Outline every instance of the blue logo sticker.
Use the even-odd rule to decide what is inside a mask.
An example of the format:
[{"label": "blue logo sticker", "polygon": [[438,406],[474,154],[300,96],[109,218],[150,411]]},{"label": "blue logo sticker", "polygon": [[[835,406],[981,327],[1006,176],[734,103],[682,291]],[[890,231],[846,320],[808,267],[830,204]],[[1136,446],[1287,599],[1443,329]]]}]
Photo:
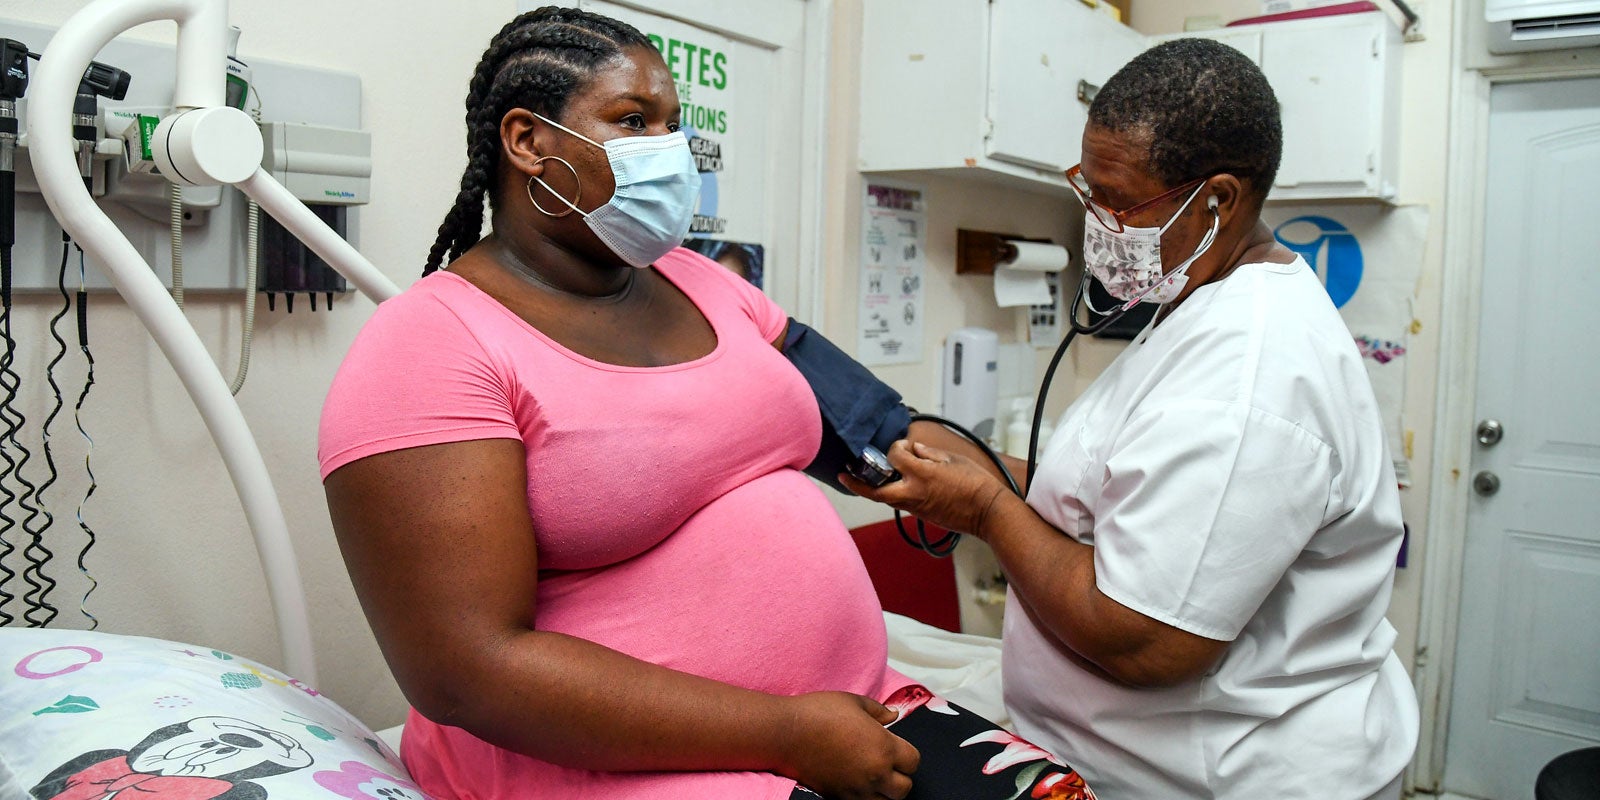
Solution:
[{"label": "blue logo sticker", "polygon": [[1363,256],[1358,239],[1343,224],[1327,217],[1308,215],[1291,219],[1276,227],[1273,233],[1278,242],[1303,257],[1322,281],[1335,306],[1342,307],[1355,295],[1361,282],[1364,268]]}]

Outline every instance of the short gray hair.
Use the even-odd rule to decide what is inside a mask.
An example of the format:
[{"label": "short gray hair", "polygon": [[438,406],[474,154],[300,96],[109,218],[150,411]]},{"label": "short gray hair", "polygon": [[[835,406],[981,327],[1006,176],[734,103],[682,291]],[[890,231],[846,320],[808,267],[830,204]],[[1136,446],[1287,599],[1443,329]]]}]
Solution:
[{"label": "short gray hair", "polygon": [[1283,150],[1279,105],[1265,75],[1251,60],[1233,47],[1208,39],[1184,38],[1167,41],[1137,56],[1107,81],[1090,106],[1089,123],[1112,132],[1149,139],[1148,164],[1155,176],[1170,187],[1225,172],[1247,180],[1256,201],[1264,200],[1275,178]]}]

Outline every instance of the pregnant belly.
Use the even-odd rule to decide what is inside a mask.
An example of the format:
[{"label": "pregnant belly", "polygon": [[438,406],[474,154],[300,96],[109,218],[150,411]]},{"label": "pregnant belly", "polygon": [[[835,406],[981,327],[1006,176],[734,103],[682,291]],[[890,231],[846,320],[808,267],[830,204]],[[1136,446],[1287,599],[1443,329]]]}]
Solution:
[{"label": "pregnant belly", "polygon": [[636,557],[602,569],[542,576],[538,593],[537,628],[585,638],[650,662],[761,691],[782,694],[828,689],[876,695],[884,678],[887,648],[881,609],[853,541],[822,492],[798,471],[783,470],[752,480],[709,503],[660,544]]}]

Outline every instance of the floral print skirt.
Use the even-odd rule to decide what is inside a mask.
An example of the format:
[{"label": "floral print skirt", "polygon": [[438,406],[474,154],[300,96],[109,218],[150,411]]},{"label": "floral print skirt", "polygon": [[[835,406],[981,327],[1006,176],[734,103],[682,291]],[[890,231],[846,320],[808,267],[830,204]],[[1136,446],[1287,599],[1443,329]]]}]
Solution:
[{"label": "floral print skirt", "polygon": [[[884,704],[899,715],[888,727],[918,749],[921,756],[919,770],[912,776],[913,788],[906,800],[1096,800],[1096,796],[1077,772],[1046,751],[1010,733],[982,717],[932,694],[919,684],[898,689]],[[790,800],[816,800],[819,795],[804,787],[796,787]]]}]

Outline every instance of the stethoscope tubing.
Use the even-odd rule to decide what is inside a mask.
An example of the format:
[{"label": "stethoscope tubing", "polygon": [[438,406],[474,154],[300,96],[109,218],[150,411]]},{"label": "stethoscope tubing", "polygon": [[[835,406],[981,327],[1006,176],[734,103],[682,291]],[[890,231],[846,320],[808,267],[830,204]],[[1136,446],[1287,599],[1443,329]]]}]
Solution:
[{"label": "stethoscope tubing", "polygon": [[[1023,495],[1025,500],[1032,483],[1037,465],[1039,438],[1047,395],[1056,371],[1072,340],[1079,334],[1094,335],[1104,330],[1119,320],[1142,301],[1160,282],[1152,286],[1093,323],[1083,323],[1079,321],[1080,305],[1090,305],[1086,299],[1091,274],[1085,269],[1068,313],[1069,328],[1054,354],[1041,383],[1034,407],[1034,415],[1030,434],[1027,467]],[[1213,198],[1211,208],[1214,218],[1212,227],[1196,248],[1196,252],[1173,272],[1183,272],[1209,248],[1219,233],[1221,220]]]},{"label": "stethoscope tubing", "polygon": [[1079,321],[1080,308],[1083,304],[1090,278],[1086,272],[1081,279],[1068,313],[1069,330],[1065,333],[1048,366],[1036,397],[1028,450],[1027,470],[1021,495],[1025,500],[1033,482],[1038,461],[1039,439],[1045,408],[1045,402],[1056,372],[1072,341],[1078,334],[1093,335],[1099,333],[1122,318],[1137,303],[1126,303],[1094,323],[1083,323]]}]

